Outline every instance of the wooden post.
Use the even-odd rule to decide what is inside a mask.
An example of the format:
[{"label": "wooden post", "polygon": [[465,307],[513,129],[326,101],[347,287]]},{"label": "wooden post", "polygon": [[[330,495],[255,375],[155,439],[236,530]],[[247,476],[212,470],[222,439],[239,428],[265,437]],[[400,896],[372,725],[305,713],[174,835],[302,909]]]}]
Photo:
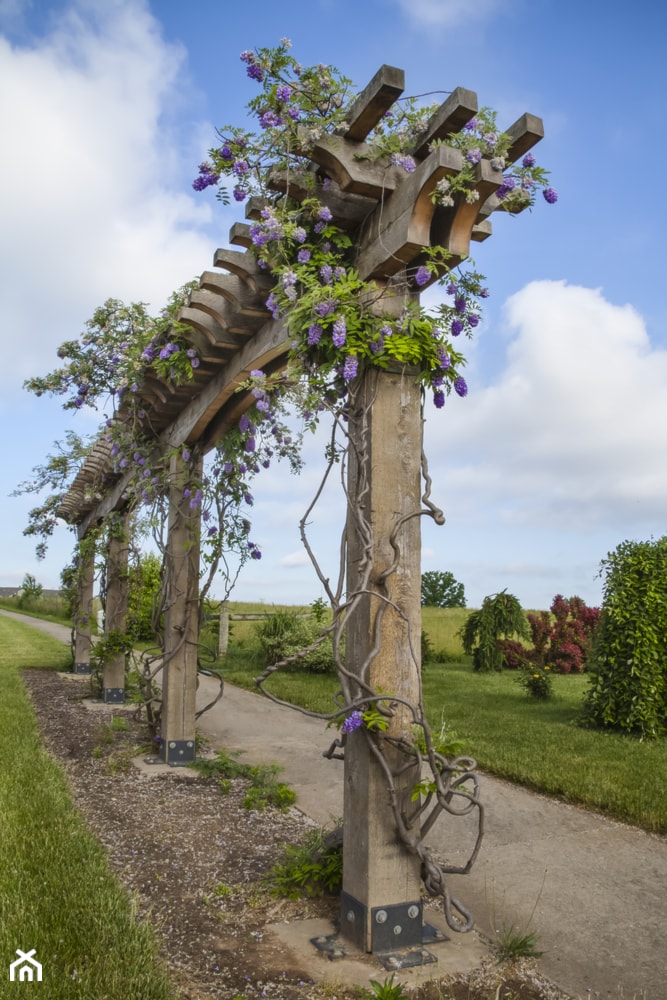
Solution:
[{"label": "wooden post", "polygon": [[[105,636],[109,637],[113,633],[124,633],[126,628],[128,597],[128,567],[129,545],[125,518],[121,515],[117,515],[112,519],[107,560],[107,590],[105,624]],[[116,653],[103,665],[102,700],[108,703],[125,703],[125,677],[126,655],[125,649]]]},{"label": "wooden post", "polygon": [[[401,525],[396,537],[401,552],[398,560],[389,538],[402,518],[420,511],[422,427],[420,387],[414,374],[397,366],[388,370],[368,369],[360,377],[349,416],[351,454],[348,480],[350,496],[347,574],[348,598],[364,586],[382,597],[365,593],[346,617],[346,667],[359,676],[367,668],[366,680],[374,689],[418,703],[420,688],[421,595],[420,590],[420,517],[415,515]],[[385,776],[363,728],[348,734],[345,748],[343,866],[343,889],[341,903],[341,934],[366,952],[390,951],[422,944],[422,906],[420,900],[420,862],[399,843]],[[406,708],[398,705],[386,734],[393,736],[409,735],[412,719]],[[416,766],[395,779],[401,804],[408,805],[412,789],[419,778]],[[370,526],[371,534],[365,540],[354,522],[357,509]],[[406,763],[393,748],[384,744],[382,751],[388,764]],[[368,581],[366,571],[370,559],[373,569]],[[352,695],[364,694],[360,687]]]},{"label": "wooden post", "polygon": [[165,647],[162,680],[163,695],[161,757],[169,765],[184,765],[195,760],[195,711],[197,667],[200,524],[200,511],[195,499],[196,485],[190,485],[201,477],[201,466],[187,468],[179,455],[174,455],[170,462],[169,516],[166,561]]},{"label": "wooden post", "polygon": [[94,576],[95,566],[95,549],[92,541],[80,548],[77,583],[77,607],[74,619],[75,641],[73,672],[77,674],[91,674],[91,644]]},{"label": "wooden post", "polygon": [[228,602],[224,601],[220,603],[219,620],[218,655],[220,659],[224,660],[227,656],[229,641],[229,628],[230,622]]}]

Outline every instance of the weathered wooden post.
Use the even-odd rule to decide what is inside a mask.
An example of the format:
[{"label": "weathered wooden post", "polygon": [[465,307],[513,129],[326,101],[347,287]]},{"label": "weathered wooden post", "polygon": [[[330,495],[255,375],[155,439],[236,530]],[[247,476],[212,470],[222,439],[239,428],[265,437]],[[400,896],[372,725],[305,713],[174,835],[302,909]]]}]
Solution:
[{"label": "weathered wooden post", "polygon": [[[107,560],[107,589],[105,623],[105,635],[107,639],[115,635],[119,637],[125,633],[128,602],[128,568],[129,542],[125,517],[121,514],[116,514],[111,521]],[[107,703],[125,703],[125,680],[126,648],[119,648],[108,657],[103,666],[102,700]]]},{"label": "weathered wooden post", "polygon": [[[363,672],[365,682],[376,690],[417,703],[419,699],[421,610],[420,593],[420,520],[413,515],[420,507],[422,421],[420,388],[414,373],[397,365],[386,370],[370,369],[361,374],[350,412],[349,427],[351,446],[349,493],[353,514],[348,520],[348,600],[362,587],[376,593],[363,593],[346,620],[346,665],[352,672]],[[341,908],[341,934],[366,952],[379,952],[409,948],[422,944],[422,906],[420,898],[420,865],[418,857],[408,853],[398,839],[384,772],[371,750],[366,732],[361,729],[348,734],[345,751],[343,869]],[[386,735],[410,738],[412,718],[404,706],[397,705]],[[406,807],[419,776],[414,767],[406,769],[396,780],[398,796]],[[386,745],[383,750],[389,764],[396,769],[399,753]],[[400,560],[390,543],[395,528]],[[358,532],[358,514],[371,533]],[[366,580],[368,565],[373,565],[371,580]],[[359,468],[358,455],[367,467]]]},{"label": "weathered wooden post", "polygon": [[95,569],[95,546],[91,539],[84,539],[79,547],[77,585],[77,607],[74,620],[75,635],[73,672],[79,674],[91,674],[91,660],[93,593]]},{"label": "weathered wooden post", "polygon": [[197,675],[197,653],[199,614],[198,604],[199,582],[200,514],[195,489],[188,486],[201,478],[201,461],[187,466],[178,453],[171,457],[170,470],[168,535],[165,562],[166,577],[165,638],[162,679],[163,703],[162,707],[161,756],[166,764],[183,765],[195,760],[195,710]]}]

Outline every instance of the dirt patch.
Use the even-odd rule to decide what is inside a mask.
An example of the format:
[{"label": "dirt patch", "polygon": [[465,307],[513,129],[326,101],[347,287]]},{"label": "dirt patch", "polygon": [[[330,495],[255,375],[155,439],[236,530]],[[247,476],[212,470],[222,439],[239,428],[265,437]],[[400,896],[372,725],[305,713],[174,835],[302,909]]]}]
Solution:
[{"label": "dirt patch", "polygon": [[[291,901],[275,899],[266,889],[264,879],[286,845],[304,839],[313,826],[297,809],[250,811],[242,806],[248,783],[240,778],[231,782],[224,796],[216,779],[199,777],[187,768],[152,774],[137,769],[132,762],[138,755],[153,753],[145,729],[126,708],[107,706],[92,712],[81,703],[90,694],[87,678],[61,677],[48,671],[25,671],[23,676],[32,700],[46,747],[67,772],[75,802],[108,854],[110,865],[137,902],[140,914],[153,924],[163,944],[164,955],[182,1000],[232,1000],[239,997],[327,1000],[359,997],[358,990],[330,986],[336,975],[333,962],[329,985],[317,985],[281,948],[266,928],[277,922],[315,918],[336,919],[338,899]],[[544,981],[528,966],[501,970],[491,964],[469,976],[426,984],[412,993],[416,1000],[561,1000],[566,996]]]}]

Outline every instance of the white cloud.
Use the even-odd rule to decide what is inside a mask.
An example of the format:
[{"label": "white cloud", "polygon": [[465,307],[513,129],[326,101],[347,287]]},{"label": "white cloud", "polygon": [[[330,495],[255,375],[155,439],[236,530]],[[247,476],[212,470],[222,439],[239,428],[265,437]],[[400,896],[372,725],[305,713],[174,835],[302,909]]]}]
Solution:
[{"label": "white cloud", "polygon": [[435,418],[429,421],[430,452],[440,452],[432,467],[438,466],[461,511],[501,506],[500,521],[508,525],[517,523],[583,530],[599,526],[661,523],[667,500],[667,352],[652,347],[643,320],[631,306],[612,305],[597,291],[548,280],[529,284],[506,303],[506,320],[514,335],[508,347],[505,367],[491,387],[473,390],[465,401],[453,400],[448,403],[448,417],[438,429]]},{"label": "white cloud", "polygon": [[54,21],[50,34],[28,45],[14,45],[0,36],[0,111],[5,141],[0,166],[0,209],[4,223],[0,259],[5,335],[11,337],[15,352],[13,376],[25,377],[53,366],[55,346],[63,339],[77,335],[96,306],[109,297],[146,301],[159,308],[172,290],[208,266],[214,249],[201,232],[211,213],[187,193],[184,170],[193,169],[201,152],[202,125],[177,136],[172,132],[173,115],[189,86],[183,49],[165,41],[142,0],[111,0],[104,4],[77,0]]},{"label": "white cloud", "polygon": [[409,18],[423,23],[430,26],[455,27],[461,24],[470,24],[471,20],[480,20],[490,15],[501,6],[498,0],[475,0],[475,4],[467,0],[397,0],[398,5]]}]

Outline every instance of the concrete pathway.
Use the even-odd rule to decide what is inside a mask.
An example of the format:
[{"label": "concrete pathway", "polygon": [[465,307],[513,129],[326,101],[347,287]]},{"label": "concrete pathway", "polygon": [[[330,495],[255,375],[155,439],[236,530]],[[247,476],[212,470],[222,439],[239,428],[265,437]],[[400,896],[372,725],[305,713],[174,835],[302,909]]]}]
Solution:
[{"label": "concrete pathway", "polygon": [[[485,775],[481,789],[486,808],[486,834],[476,866],[469,876],[450,876],[451,889],[475,915],[477,926],[487,935],[511,926],[517,933],[534,930],[545,953],[539,963],[540,972],[577,998],[626,1000],[667,1000],[667,837],[651,835]],[[251,763],[276,761],[284,767],[283,777],[297,792],[299,808],[319,824],[328,825],[341,816],[343,798],[342,763],[321,757],[335,735],[323,723],[273,703],[262,696],[227,686],[223,700],[199,720],[199,727],[215,746],[244,750],[244,760]],[[467,819],[443,817],[429,839],[432,845],[451,860],[463,859],[472,836]],[[215,679],[201,676],[198,697],[201,706],[211,700],[218,688]],[[32,625],[69,643],[69,629],[31,618]]]}]

